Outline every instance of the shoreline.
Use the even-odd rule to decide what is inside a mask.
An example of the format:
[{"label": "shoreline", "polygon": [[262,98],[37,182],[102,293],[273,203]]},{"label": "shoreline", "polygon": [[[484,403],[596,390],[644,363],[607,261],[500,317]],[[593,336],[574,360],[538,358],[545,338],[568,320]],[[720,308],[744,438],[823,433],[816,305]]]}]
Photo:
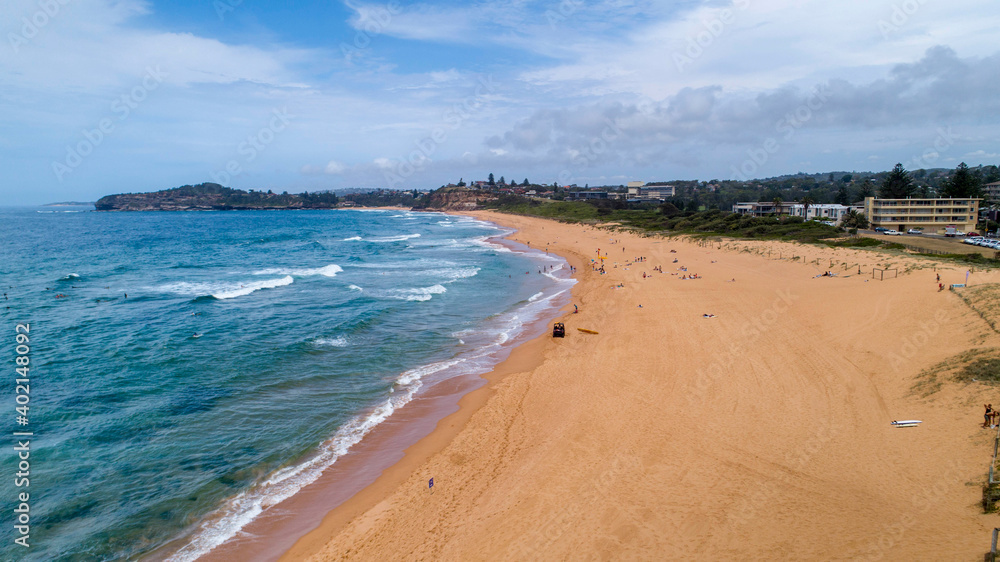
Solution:
[{"label": "shoreline", "polygon": [[[510,354],[490,371],[474,377],[477,383],[459,397],[452,412],[438,419],[430,431],[403,451],[399,459],[380,473],[371,483],[328,511],[318,526],[300,537],[278,558],[279,562],[290,562],[301,560],[318,551],[325,545],[330,535],[342,528],[350,521],[375,506],[410,477],[429,459],[443,450],[465,429],[472,416],[486,404],[495,392],[495,386],[511,374],[533,370],[543,363],[546,342],[552,338],[547,329],[552,322],[559,321],[572,314],[567,305],[558,309],[558,316],[538,320],[547,328],[542,334],[513,344]],[[567,255],[555,253],[578,271],[582,270],[584,257],[573,254]],[[469,213],[446,212],[450,215],[475,218],[495,222]],[[517,232],[516,228],[511,234],[498,236],[503,242],[512,241]],[[582,282],[577,278],[578,283],[570,289],[571,297]],[[427,479],[434,477],[436,482],[441,482],[440,478],[429,475]],[[500,223],[494,223],[505,228],[512,228]]]},{"label": "shoreline", "polygon": [[[518,359],[524,352],[519,350],[546,331],[552,316],[562,314],[573,289],[555,285],[553,296],[561,294],[548,308],[546,315],[527,322],[518,329],[518,335],[489,354],[498,354],[492,370],[481,375],[470,373],[432,382],[414,396],[412,400],[394,412],[324,471],[317,480],[305,486],[293,495],[267,508],[244,525],[237,534],[196,559],[205,561],[246,560],[276,560],[321,523],[331,511],[337,509],[368,488],[378,486],[385,476],[391,476],[412,456],[421,454],[421,445],[434,430],[461,412],[476,392],[489,383],[487,376],[496,371],[497,366]],[[537,249],[509,240],[510,232],[496,224],[501,232],[491,235],[489,240],[510,250],[540,259],[544,254]],[[145,556],[147,560],[172,559],[196,535],[188,534],[173,540]],[[573,279],[566,264],[565,274],[559,274],[559,279]],[[470,215],[451,213],[465,218]]]},{"label": "shoreline", "polygon": [[[965,268],[850,249],[830,249],[775,242],[739,241],[703,243],[564,224],[533,218],[475,212],[471,215],[517,229],[514,239],[561,240],[552,251],[584,257],[598,246],[613,264],[602,276],[579,263],[573,302],[581,305],[580,315],[566,314],[567,339],[536,338],[535,361],[486,377],[492,382],[468,395],[461,410],[441,423],[393,473],[327,515],[322,526],[298,542],[281,560],[388,559],[504,559],[598,557],[701,559],[711,556],[763,558],[958,557],[980,556],[994,522],[975,508],[988,457],[989,436],[979,430],[981,402],[992,401],[993,388],[949,383],[929,398],[913,394],[915,374],[974,345],[1000,345],[1000,338],[952,294],[937,291],[936,272],[947,283],[961,282]],[[899,279],[871,281],[871,269],[899,266]],[[920,429],[892,428],[890,419],[924,419]],[[911,340],[920,329],[935,345],[914,348]],[[976,283],[999,281],[1000,272],[981,272]],[[596,328],[600,335],[580,335],[572,327]],[[682,282],[680,264],[699,278]],[[427,494],[427,477],[435,477],[435,495]],[[771,248],[786,253],[783,259],[769,256]]]}]

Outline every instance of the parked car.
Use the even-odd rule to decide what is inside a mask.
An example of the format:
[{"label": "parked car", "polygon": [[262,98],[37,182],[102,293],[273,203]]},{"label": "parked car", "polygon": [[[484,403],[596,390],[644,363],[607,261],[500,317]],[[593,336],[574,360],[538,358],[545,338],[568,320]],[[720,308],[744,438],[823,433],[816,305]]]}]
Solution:
[{"label": "parked car", "polygon": [[887,228],[883,227],[876,227],[875,226],[874,231],[879,233],[883,233],[888,230]]},{"label": "parked car", "polygon": [[907,234],[914,234],[918,235],[922,234],[922,230],[921,230],[913,228],[907,230]]},{"label": "parked car", "polygon": [[902,234],[898,231],[891,229],[887,229],[882,232],[882,234],[887,235],[900,235]]},{"label": "parked car", "polygon": [[974,232],[970,232],[965,235],[967,236],[980,236],[978,233]]}]

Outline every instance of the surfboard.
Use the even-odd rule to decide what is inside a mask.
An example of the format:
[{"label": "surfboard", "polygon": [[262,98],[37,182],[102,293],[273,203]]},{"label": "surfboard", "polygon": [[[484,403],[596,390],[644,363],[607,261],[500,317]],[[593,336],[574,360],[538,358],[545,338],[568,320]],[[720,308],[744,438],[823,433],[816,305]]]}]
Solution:
[{"label": "surfboard", "polygon": [[917,423],[903,424],[898,424],[898,423],[893,426],[900,428],[916,427],[920,427]]},{"label": "surfboard", "polygon": [[891,424],[894,425],[913,425],[922,423],[922,421],[920,420],[904,420],[900,421],[892,421]]},{"label": "surfboard", "polygon": [[592,330],[580,328],[577,329],[581,332],[592,334],[598,334],[598,332],[593,330]]}]

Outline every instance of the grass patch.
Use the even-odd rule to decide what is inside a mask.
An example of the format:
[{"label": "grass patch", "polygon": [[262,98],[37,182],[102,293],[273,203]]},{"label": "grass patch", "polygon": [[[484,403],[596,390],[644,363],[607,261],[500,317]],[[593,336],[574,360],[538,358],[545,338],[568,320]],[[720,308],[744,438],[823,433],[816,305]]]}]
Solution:
[{"label": "grass patch", "polygon": [[993,358],[984,358],[976,360],[962,368],[955,376],[956,379],[963,382],[976,382],[980,381],[994,383],[1000,382],[1000,356]]},{"label": "grass patch", "polygon": [[856,237],[842,240],[827,241],[823,243],[829,246],[834,247],[865,248],[879,247],[883,245],[881,241],[873,238],[863,237]]},{"label": "grass patch", "polygon": [[941,260],[953,261],[966,264],[979,265],[985,267],[1000,267],[1000,260],[987,257],[977,252],[978,253],[962,254],[922,253],[914,254],[919,257],[926,257]]},{"label": "grass patch", "polygon": [[944,380],[953,380],[966,383],[979,382],[990,384],[1000,383],[1000,348],[980,348],[968,350],[953,356],[919,373],[911,390],[922,397],[926,397],[940,390]]},{"label": "grass patch", "polygon": [[1000,285],[996,284],[985,284],[955,291],[956,295],[968,306],[982,318],[994,331],[999,333],[996,322],[1000,321]]}]

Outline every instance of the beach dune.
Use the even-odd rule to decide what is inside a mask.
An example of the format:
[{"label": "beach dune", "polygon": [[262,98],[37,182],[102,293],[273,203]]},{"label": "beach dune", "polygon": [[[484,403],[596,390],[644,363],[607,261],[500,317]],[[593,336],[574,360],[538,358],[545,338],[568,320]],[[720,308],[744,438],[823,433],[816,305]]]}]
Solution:
[{"label": "beach dune", "polygon": [[[979,427],[983,402],[1000,402],[989,387],[948,382],[927,398],[912,389],[920,370],[970,348],[997,346],[998,336],[951,291],[937,292],[936,273],[947,283],[964,283],[965,269],[859,251],[773,243],[698,243],[480,212],[476,216],[518,229],[512,238],[566,257],[577,269],[573,303],[561,319],[567,326],[565,339],[544,337],[520,348],[489,377],[490,383],[418,445],[421,451],[333,512],[284,556],[283,560],[553,560],[756,559],[974,559],[987,552],[995,516],[983,514],[979,505],[994,433]],[[871,270],[892,260],[899,277],[872,281]],[[923,419],[918,428],[895,428],[891,420]],[[591,267],[598,254],[605,257],[603,275]],[[993,273],[975,273],[976,282],[995,281]]]}]

